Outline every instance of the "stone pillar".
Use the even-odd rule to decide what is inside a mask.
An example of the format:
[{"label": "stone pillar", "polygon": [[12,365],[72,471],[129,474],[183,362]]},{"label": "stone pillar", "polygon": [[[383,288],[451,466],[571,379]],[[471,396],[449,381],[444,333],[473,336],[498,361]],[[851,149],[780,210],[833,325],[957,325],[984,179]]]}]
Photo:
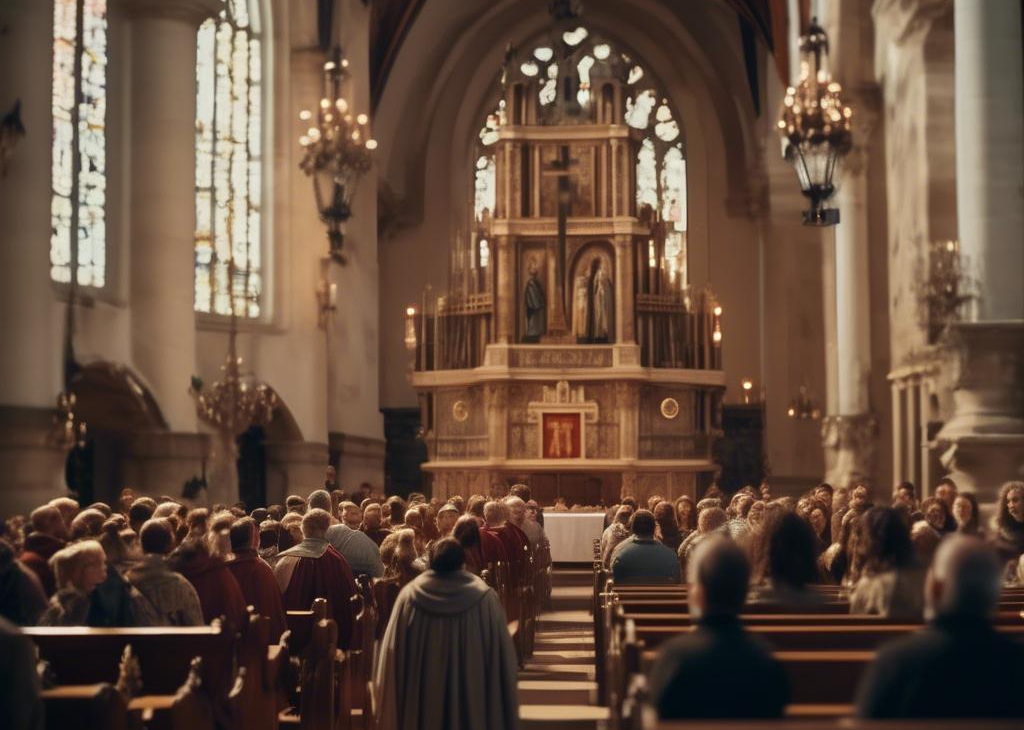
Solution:
[{"label": "stone pillar", "polygon": [[1022,69],[1021,7],[1019,0],[990,0],[983,3],[954,0],[957,185],[957,202],[960,245],[967,273],[975,282],[976,297],[968,321],[952,325],[952,335],[958,349],[959,373],[954,393],[954,413],[936,439],[944,450],[942,462],[962,488],[978,492],[980,501],[990,500],[1001,483],[1024,474],[1024,285],[1024,246],[1021,239],[1024,222],[1024,73]]},{"label": "stone pillar", "polygon": [[515,326],[515,265],[514,248],[511,238],[505,234],[496,238],[497,279],[495,301],[496,331],[496,342],[503,344],[512,344],[514,340]]},{"label": "stone pillar", "polygon": [[839,173],[842,177],[836,199],[842,220],[834,229],[834,282],[834,338],[826,346],[834,348],[834,356],[825,360],[835,366],[835,394],[828,399],[829,413],[822,425],[827,467],[826,480],[835,486],[851,486],[872,480],[874,469],[875,436],[878,424],[871,413],[869,394],[871,360],[870,309],[869,232],[867,202],[867,149],[876,116],[868,96],[852,100],[858,117],[854,130],[856,147],[848,154]]},{"label": "stone pillar", "polygon": [[58,392],[62,389],[60,337],[54,330],[63,320],[56,314],[66,306],[56,303],[49,272],[50,218],[51,97],[53,5],[51,0],[15,0],[0,3],[0,117],[21,101],[21,119],[27,132],[13,149],[7,162],[6,176],[0,177],[0,308],[0,332],[6,353],[0,360],[0,473],[5,475],[0,491],[0,505],[4,514],[23,513],[61,494],[64,483],[65,452],[51,440],[53,410]]},{"label": "stone pillar", "polygon": [[223,8],[216,0],[119,0],[118,7],[128,22],[129,44],[129,115],[131,120],[129,197],[131,254],[130,286],[132,355],[135,367],[149,386],[171,431],[194,432],[198,424],[194,405],[188,393],[189,377],[196,372],[195,316],[193,306],[195,206],[195,61],[196,33],[201,22]]},{"label": "stone pillar", "polygon": [[616,304],[615,308],[616,344],[632,344],[636,343],[635,328],[635,312],[633,282],[633,273],[632,236],[615,236],[615,288]]},{"label": "stone pillar", "polygon": [[[197,433],[198,422],[194,403],[188,391],[190,376],[197,372],[194,300],[195,76],[196,35],[200,24],[224,8],[218,0],[116,0],[111,11],[126,22],[127,111],[131,124],[126,156],[129,161],[126,207],[130,216],[128,229],[131,245],[129,280],[132,364],[151,390],[171,433],[147,436],[140,463],[157,464],[174,478],[168,489],[179,490],[185,478],[202,474],[204,454],[208,452],[208,436]],[[224,464],[210,463],[210,475],[224,473],[221,479],[210,478],[209,499],[232,503],[238,498],[233,448],[229,453],[214,453]]]}]

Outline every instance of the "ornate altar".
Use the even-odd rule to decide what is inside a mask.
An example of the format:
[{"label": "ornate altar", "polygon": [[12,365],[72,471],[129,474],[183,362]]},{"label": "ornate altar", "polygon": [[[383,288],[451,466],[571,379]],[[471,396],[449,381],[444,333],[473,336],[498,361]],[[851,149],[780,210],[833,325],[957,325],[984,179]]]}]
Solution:
[{"label": "ornate altar", "polygon": [[[665,128],[665,103],[636,83],[638,66],[565,17],[547,42],[525,54],[510,48],[503,75],[502,99],[480,135],[484,148],[477,164],[477,204],[471,234],[458,236],[452,251],[449,287],[442,297],[425,294],[418,307],[408,309],[406,341],[414,355],[413,384],[419,393],[429,460],[424,465],[435,496],[487,494],[493,482],[525,482],[543,503],[562,495],[570,503],[612,502],[622,495],[692,495],[713,476],[712,445],[720,427],[720,403],[726,379],[721,368],[720,310],[709,291],[690,292],[685,280],[685,228],[672,220],[681,201],[668,198],[666,173],[655,174],[654,192],[637,190],[645,154],[679,162],[683,151],[678,126]],[[647,95],[652,101],[639,126],[635,110]],[[660,140],[647,131],[647,113],[660,130]]]}]

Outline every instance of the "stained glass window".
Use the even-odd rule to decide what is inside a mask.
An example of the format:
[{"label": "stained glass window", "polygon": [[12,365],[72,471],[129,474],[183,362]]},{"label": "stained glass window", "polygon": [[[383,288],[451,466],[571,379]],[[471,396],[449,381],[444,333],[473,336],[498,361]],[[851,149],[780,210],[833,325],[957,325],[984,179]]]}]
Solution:
[{"label": "stained glass window", "polygon": [[238,316],[257,317],[261,314],[263,283],[261,236],[262,178],[262,44],[257,0],[229,0],[218,18],[205,21],[199,29],[197,40],[195,295],[196,311],[227,315],[234,311]]},{"label": "stained glass window", "polygon": [[56,282],[71,283],[73,270],[79,285],[101,288],[106,284],[106,240],[105,217],[106,187],[106,150],[105,146],[107,34],[106,0],[54,0],[54,28],[52,106],[52,155],[51,244],[50,248],[51,278]]}]

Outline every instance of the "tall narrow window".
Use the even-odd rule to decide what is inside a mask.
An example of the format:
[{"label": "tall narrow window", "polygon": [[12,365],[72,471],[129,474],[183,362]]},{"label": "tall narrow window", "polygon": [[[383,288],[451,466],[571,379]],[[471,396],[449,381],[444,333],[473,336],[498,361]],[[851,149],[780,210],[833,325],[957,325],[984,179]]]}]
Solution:
[{"label": "tall narrow window", "polygon": [[207,20],[199,29],[197,43],[196,173],[195,310],[202,312],[258,318],[261,314],[263,282],[261,239],[262,155],[262,56],[261,29],[257,0],[228,0],[219,18]]},{"label": "tall narrow window", "polygon": [[101,288],[106,283],[106,240],[105,217],[106,189],[106,151],[105,147],[107,34],[106,0],[54,0],[54,28],[52,106],[52,158],[51,243],[50,247],[51,279],[70,284],[74,270],[78,285]]}]

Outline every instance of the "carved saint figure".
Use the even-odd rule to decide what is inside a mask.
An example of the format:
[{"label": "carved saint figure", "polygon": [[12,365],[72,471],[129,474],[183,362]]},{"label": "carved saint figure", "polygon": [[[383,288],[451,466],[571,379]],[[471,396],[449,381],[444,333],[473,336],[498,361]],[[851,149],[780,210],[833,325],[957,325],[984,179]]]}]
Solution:
[{"label": "carved saint figure", "polygon": [[573,292],[572,331],[578,341],[586,340],[587,336],[588,306],[589,292],[589,281],[586,274],[581,273],[575,280]]},{"label": "carved saint figure", "polygon": [[546,299],[542,283],[539,278],[539,267],[537,257],[532,257],[529,262],[528,267],[529,277],[526,284],[524,294],[524,303],[526,319],[525,331],[522,342],[531,343],[536,343],[540,341],[540,337],[546,332]]},{"label": "carved saint figure", "polygon": [[563,424],[562,430],[563,442],[563,450],[566,455],[574,455],[573,440],[574,424],[570,421],[568,421]]},{"label": "carved saint figure", "polygon": [[588,292],[589,300],[586,341],[593,343],[606,343],[612,341],[612,326],[613,294],[610,280],[603,266],[603,261],[601,257],[596,257],[591,261]]}]

